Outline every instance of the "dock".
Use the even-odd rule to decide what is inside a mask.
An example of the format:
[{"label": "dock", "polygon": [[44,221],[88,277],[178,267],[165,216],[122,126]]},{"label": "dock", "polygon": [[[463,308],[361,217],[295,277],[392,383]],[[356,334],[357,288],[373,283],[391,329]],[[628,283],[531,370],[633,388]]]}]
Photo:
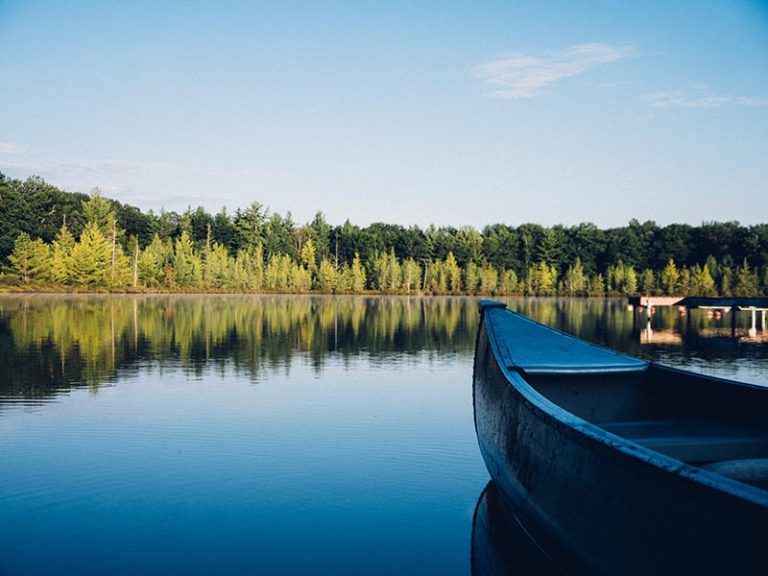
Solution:
[{"label": "dock", "polygon": [[630,306],[639,307],[641,306],[647,308],[659,306],[675,306],[682,300],[682,296],[631,296],[628,298]]},{"label": "dock", "polygon": [[750,337],[756,337],[758,324],[757,318],[759,312],[761,332],[767,329],[768,297],[688,297],[634,296],[629,298],[629,303],[632,308],[642,312],[644,308],[649,320],[654,308],[660,306],[675,306],[679,308],[682,315],[693,309],[708,309],[719,315],[731,313],[732,330],[735,334],[736,320],[736,312],[751,312],[751,327],[749,331]]}]

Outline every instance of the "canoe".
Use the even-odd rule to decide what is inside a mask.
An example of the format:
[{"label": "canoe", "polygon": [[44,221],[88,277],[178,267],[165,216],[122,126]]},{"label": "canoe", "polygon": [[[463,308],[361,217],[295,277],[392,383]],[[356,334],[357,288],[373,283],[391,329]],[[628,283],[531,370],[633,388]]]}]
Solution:
[{"label": "canoe", "polygon": [[480,449],[492,479],[534,540],[553,548],[553,556],[567,572],[597,574],[768,574],[768,388],[701,375],[634,358],[584,341],[507,310],[503,304],[483,300],[475,354],[473,385],[475,424]]}]

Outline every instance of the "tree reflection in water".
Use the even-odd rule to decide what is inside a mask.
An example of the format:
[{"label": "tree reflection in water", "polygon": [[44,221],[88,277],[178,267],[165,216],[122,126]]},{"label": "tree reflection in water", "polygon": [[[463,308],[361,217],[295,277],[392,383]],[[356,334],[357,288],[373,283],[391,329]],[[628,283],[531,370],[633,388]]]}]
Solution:
[{"label": "tree reflection in water", "polygon": [[[226,367],[249,375],[255,382],[268,370],[289,370],[295,358],[308,362],[320,373],[329,354],[339,355],[345,360],[361,355],[383,362],[394,356],[425,354],[472,357],[477,320],[477,298],[451,297],[397,297],[261,295],[257,296],[213,295],[1,295],[0,308],[0,399],[19,399],[29,402],[42,401],[68,388],[86,386],[94,388],[117,380],[119,373],[132,373],[143,367],[179,367],[199,377],[205,367]],[[673,330],[680,334],[678,350],[663,343],[644,343],[645,315],[628,310],[624,299],[506,298],[509,307],[577,336],[639,356],[663,359],[678,366],[690,364],[692,358],[718,359],[728,377],[726,362],[740,364],[744,357],[766,359],[766,347],[734,342],[729,346],[705,337],[721,321],[694,313],[683,319],[674,308],[660,309],[651,322],[656,332]],[[749,321],[745,314],[740,325]]]}]

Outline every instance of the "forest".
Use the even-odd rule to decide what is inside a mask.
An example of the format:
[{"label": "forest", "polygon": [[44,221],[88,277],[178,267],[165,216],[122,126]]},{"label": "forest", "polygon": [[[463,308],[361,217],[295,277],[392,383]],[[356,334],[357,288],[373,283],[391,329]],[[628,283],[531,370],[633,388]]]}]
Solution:
[{"label": "forest", "polygon": [[363,228],[348,221],[334,226],[319,211],[311,222],[299,225],[291,216],[272,213],[257,201],[230,214],[223,208],[214,216],[201,207],[178,213],[172,211],[146,212],[103,196],[97,188],[89,194],[65,192],[39,178],[13,179],[0,172],[0,287],[5,290],[29,290],[107,292],[210,292],[451,294],[605,296],[636,294],[717,296],[768,296],[768,224],[744,226],[736,222],[707,222],[697,225],[630,221],[626,226],[602,229],[588,222],[576,225],[492,224],[478,230],[470,226],[417,227],[377,222]]}]

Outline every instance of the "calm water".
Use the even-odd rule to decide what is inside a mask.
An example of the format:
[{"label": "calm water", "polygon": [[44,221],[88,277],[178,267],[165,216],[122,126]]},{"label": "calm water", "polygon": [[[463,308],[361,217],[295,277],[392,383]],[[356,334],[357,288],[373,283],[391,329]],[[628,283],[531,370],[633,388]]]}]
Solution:
[{"label": "calm water", "polygon": [[[269,297],[211,296],[1,296],[0,301],[0,574],[213,574],[217,573],[334,574],[469,574],[473,534],[473,514],[489,479],[475,441],[472,413],[471,371],[477,315],[475,300],[456,298]],[[630,353],[721,376],[768,385],[768,350],[760,328],[750,335],[750,318],[709,318],[699,311],[683,317],[674,309],[659,309],[648,328],[645,316],[627,310],[624,300],[512,300],[510,306],[549,324]]]}]

